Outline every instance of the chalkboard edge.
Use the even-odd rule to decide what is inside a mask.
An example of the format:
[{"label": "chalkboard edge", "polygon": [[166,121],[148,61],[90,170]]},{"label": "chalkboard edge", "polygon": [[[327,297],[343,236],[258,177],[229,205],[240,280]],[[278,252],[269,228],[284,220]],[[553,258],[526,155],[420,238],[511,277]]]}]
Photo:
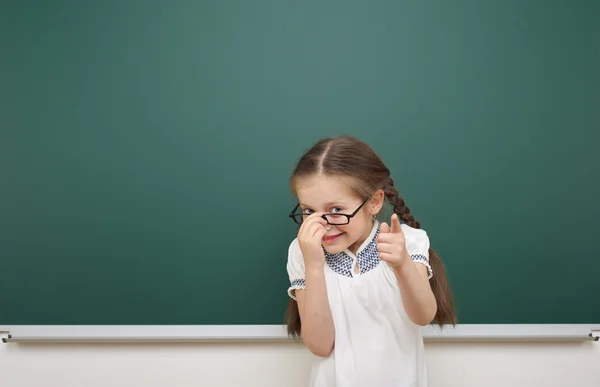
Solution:
[{"label": "chalkboard edge", "polygon": [[[102,325],[14,325],[0,328],[9,335],[1,340],[5,343],[18,342],[22,343],[95,342],[174,342],[275,341],[292,341],[283,325]],[[435,326],[426,326],[422,328],[422,334],[425,341],[581,341],[598,340],[593,331],[600,331],[600,324],[458,324],[454,326],[446,326],[442,328]]]}]

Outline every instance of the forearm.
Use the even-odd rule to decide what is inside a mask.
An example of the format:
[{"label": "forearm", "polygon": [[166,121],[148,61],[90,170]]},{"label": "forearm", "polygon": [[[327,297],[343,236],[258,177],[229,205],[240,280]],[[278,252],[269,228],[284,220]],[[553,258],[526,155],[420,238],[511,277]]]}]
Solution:
[{"label": "forearm", "polygon": [[303,305],[304,307],[302,323],[302,336],[304,341],[307,346],[314,354],[324,357],[328,356],[332,351],[334,343],[334,326],[326,290],[326,286],[323,268],[318,266],[313,268],[307,268],[305,283],[304,300]]},{"label": "forearm", "polygon": [[[419,264],[415,264],[409,257],[398,267],[393,269],[398,282],[402,298],[403,305],[411,321],[418,325],[424,326],[432,322],[437,310],[436,300],[431,288],[429,281],[425,275],[419,271]],[[424,266],[420,269],[425,270]]]}]

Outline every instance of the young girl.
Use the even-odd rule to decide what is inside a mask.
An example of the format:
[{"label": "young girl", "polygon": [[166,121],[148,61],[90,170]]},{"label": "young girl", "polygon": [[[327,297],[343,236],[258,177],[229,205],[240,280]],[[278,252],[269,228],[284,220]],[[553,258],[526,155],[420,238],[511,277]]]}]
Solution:
[{"label": "young girl", "polygon": [[[298,234],[289,247],[287,269],[291,285],[288,290],[290,301],[287,314],[288,332],[293,336],[302,336],[305,345],[317,356],[311,376],[311,387],[373,387],[428,386],[428,381],[421,327],[434,321],[438,324],[455,324],[454,307],[441,260],[431,248],[427,233],[422,230],[395,188],[389,170],[375,152],[364,142],[350,136],[320,140],[299,160],[291,179],[292,189],[300,201],[289,216],[300,225]],[[389,225],[375,219],[386,199],[393,205],[394,211]]]}]

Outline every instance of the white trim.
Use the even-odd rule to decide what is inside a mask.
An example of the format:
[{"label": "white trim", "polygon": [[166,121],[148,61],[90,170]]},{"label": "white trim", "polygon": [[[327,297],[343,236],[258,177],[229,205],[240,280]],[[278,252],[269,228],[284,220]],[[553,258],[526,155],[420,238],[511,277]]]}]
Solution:
[{"label": "white trim", "polygon": [[599,340],[593,335],[592,325],[584,324],[462,324],[455,327],[445,327],[441,329],[435,326],[428,326],[423,328],[423,335],[425,340],[444,341],[448,340],[457,341],[543,341],[574,341]]},{"label": "white trim", "polygon": [[[6,342],[150,342],[244,341],[285,341],[290,340],[283,325],[128,325],[62,325],[58,326],[38,325],[16,325],[0,327],[0,331],[7,331],[11,334],[6,338]],[[422,329],[424,340],[441,341],[584,341],[598,339],[592,335],[593,327],[598,328],[600,324],[462,324],[455,327],[449,326],[442,328],[428,325]]]}]

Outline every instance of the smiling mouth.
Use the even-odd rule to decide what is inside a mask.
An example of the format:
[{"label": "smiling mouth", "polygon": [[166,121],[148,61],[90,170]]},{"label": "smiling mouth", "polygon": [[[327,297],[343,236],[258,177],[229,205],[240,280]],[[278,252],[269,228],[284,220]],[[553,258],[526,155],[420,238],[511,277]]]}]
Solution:
[{"label": "smiling mouth", "polygon": [[340,234],[329,236],[325,236],[321,239],[325,242],[331,242],[335,240],[344,233],[340,233]]}]

